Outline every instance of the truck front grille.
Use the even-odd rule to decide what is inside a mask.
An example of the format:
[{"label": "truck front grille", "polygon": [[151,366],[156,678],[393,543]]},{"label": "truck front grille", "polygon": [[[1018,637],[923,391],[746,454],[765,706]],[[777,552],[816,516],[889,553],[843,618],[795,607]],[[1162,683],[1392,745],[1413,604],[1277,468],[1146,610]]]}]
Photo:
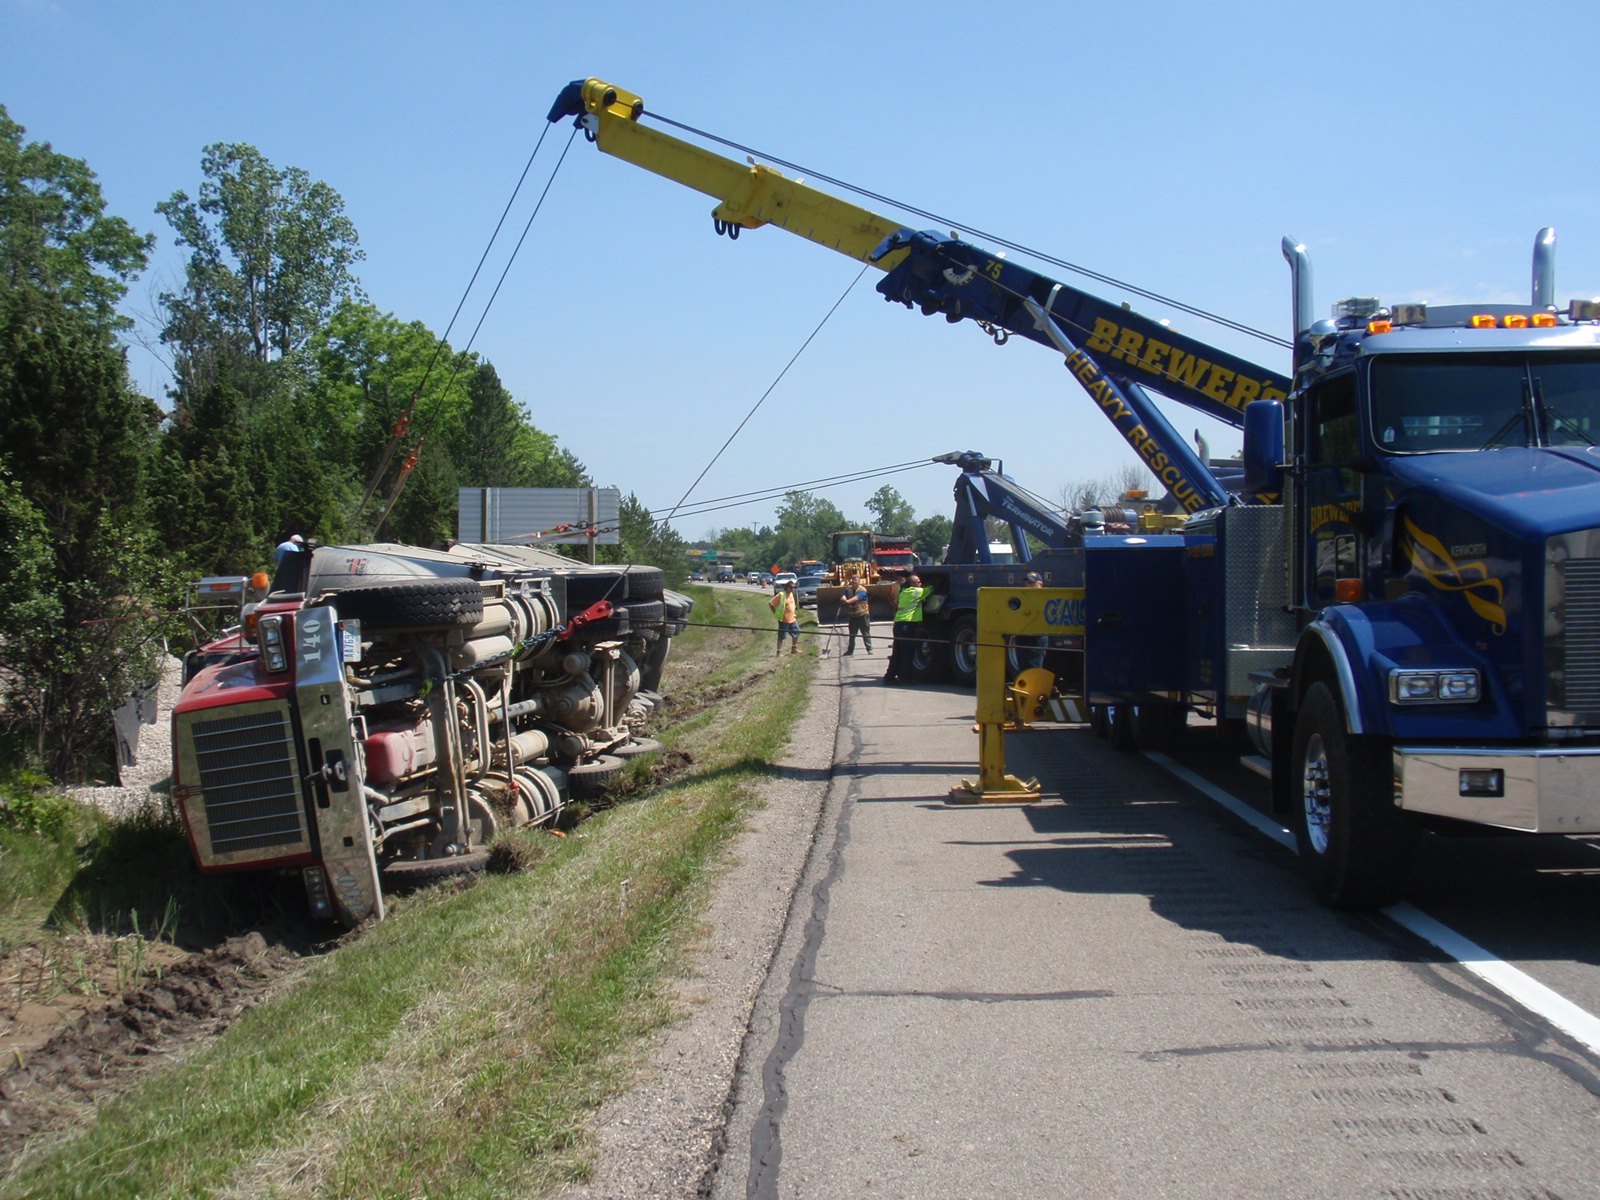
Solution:
[{"label": "truck front grille", "polygon": [[1570,711],[1589,712],[1600,710],[1600,559],[1574,559],[1565,562],[1564,627],[1565,637],[1563,671],[1566,709]]},{"label": "truck front grille", "polygon": [[197,722],[192,728],[200,785],[212,850],[220,855],[306,841],[302,808],[302,793],[291,723],[286,708]]}]

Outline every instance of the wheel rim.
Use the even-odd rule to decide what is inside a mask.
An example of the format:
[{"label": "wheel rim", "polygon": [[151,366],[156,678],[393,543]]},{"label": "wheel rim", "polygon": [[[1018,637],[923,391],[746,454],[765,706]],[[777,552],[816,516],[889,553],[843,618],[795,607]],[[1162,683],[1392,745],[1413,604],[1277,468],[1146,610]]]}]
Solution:
[{"label": "wheel rim", "polygon": [[927,670],[931,666],[932,656],[932,645],[925,641],[919,641],[914,644],[911,659],[914,668],[919,671]]},{"label": "wheel rim", "polygon": [[958,671],[964,674],[976,673],[976,631],[964,628],[956,631],[954,635],[951,649],[954,662]]},{"label": "wheel rim", "polygon": [[1331,788],[1327,753],[1320,734],[1313,733],[1307,742],[1302,782],[1302,797],[1305,826],[1311,849],[1318,854],[1326,853],[1329,843],[1329,827],[1331,819]]}]

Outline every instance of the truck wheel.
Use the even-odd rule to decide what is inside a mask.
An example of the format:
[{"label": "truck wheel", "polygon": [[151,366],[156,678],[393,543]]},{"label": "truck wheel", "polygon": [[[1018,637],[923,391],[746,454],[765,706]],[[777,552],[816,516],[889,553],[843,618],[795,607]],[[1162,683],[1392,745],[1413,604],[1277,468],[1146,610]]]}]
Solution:
[{"label": "truck wheel", "polygon": [[645,738],[636,738],[627,744],[613,749],[610,753],[614,756],[624,760],[664,750],[664,745],[655,739]]},{"label": "truck wheel", "polygon": [[1129,753],[1135,752],[1139,748],[1136,728],[1137,714],[1134,706],[1127,703],[1119,703],[1111,708],[1109,719],[1109,736],[1113,748],[1120,752]]},{"label": "truck wheel", "polygon": [[661,599],[664,594],[665,573],[661,568],[644,565],[635,565],[627,568],[628,584],[628,595],[630,599]]},{"label": "truck wheel", "polygon": [[1097,738],[1107,738],[1110,734],[1110,713],[1107,705],[1092,705],[1090,711],[1090,722],[1091,730]]},{"label": "truck wheel", "polygon": [[1137,749],[1163,751],[1170,750],[1179,740],[1187,723],[1187,709],[1177,705],[1142,705],[1135,708],[1134,733]]},{"label": "truck wheel", "polygon": [[[627,616],[630,630],[662,624],[665,619],[665,606],[661,600],[651,601],[631,601],[626,604]],[[630,579],[630,588],[634,585]]]},{"label": "truck wheel", "polygon": [[427,881],[464,874],[484,872],[488,858],[488,849],[479,846],[464,854],[447,857],[416,859],[398,859],[385,864],[382,869],[383,884],[393,887],[415,886]]},{"label": "truck wheel", "polygon": [[948,650],[949,675],[952,681],[964,687],[975,686],[977,671],[977,620],[975,615],[968,613],[956,618],[950,627]]},{"label": "truck wheel", "polygon": [[482,588],[475,580],[446,578],[419,580],[349,589],[338,593],[333,602],[341,619],[357,619],[372,630],[447,628],[476,625],[483,620]]},{"label": "truck wheel", "polygon": [[568,615],[577,614],[601,599],[610,601],[614,606],[620,606],[628,597],[629,589],[626,575],[620,571],[602,570],[574,571],[565,577]]},{"label": "truck wheel", "polygon": [[568,782],[571,795],[576,799],[592,799],[602,796],[608,784],[620,774],[624,767],[623,759],[607,754],[590,761],[580,762],[568,769]]},{"label": "truck wheel", "polygon": [[1296,802],[1294,818],[1301,862],[1318,900],[1332,908],[1349,909],[1380,907],[1396,900],[1403,880],[1407,834],[1403,813],[1393,803],[1392,767],[1387,744],[1381,739],[1347,734],[1341,705],[1328,684],[1318,681],[1307,692],[1294,725],[1290,786]]},{"label": "truck wheel", "polygon": [[949,660],[944,647],[936,641],[919,639],[912,644],[909,656],[909,671],[912,681],[926,683],[940,683],[947,677]]}]

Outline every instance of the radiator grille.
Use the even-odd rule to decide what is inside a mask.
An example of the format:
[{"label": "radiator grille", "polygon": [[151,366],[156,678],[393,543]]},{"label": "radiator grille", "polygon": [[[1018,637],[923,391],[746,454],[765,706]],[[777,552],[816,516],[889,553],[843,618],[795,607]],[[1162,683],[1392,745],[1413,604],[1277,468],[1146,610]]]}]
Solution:
[{"label": "radiator grille", "polygon": [[1564,664],[1565,706],[1568,711],[1600,711],[1600,559],[1572,559],[1565,564],[1564,620],[1565,626]]},{"label": "radiator grille", "polygon": [[302,794],[288,710],[279,709],[195,723],[192,732],[212,850],[221,854],[303,842]]}]

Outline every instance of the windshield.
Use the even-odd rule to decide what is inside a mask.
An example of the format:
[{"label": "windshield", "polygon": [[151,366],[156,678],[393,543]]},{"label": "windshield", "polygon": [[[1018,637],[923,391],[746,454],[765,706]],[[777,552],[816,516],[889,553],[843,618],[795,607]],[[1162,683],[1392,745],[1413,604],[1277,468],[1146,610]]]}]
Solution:
[{"label": "windshield", "polygon": [[1487,449],[1503,446],[1591,446],[1600,440],[1600,357],[1545,354],[1491,355],[1422,355],[1375,358],[1371,371],[1372,429],[1379,448],[1400,453]]},{"label": "windshield", "polygon": [[834,541],[834,561],[864,561],[867,556],[869,534],[855,534],[836,535]]}]

